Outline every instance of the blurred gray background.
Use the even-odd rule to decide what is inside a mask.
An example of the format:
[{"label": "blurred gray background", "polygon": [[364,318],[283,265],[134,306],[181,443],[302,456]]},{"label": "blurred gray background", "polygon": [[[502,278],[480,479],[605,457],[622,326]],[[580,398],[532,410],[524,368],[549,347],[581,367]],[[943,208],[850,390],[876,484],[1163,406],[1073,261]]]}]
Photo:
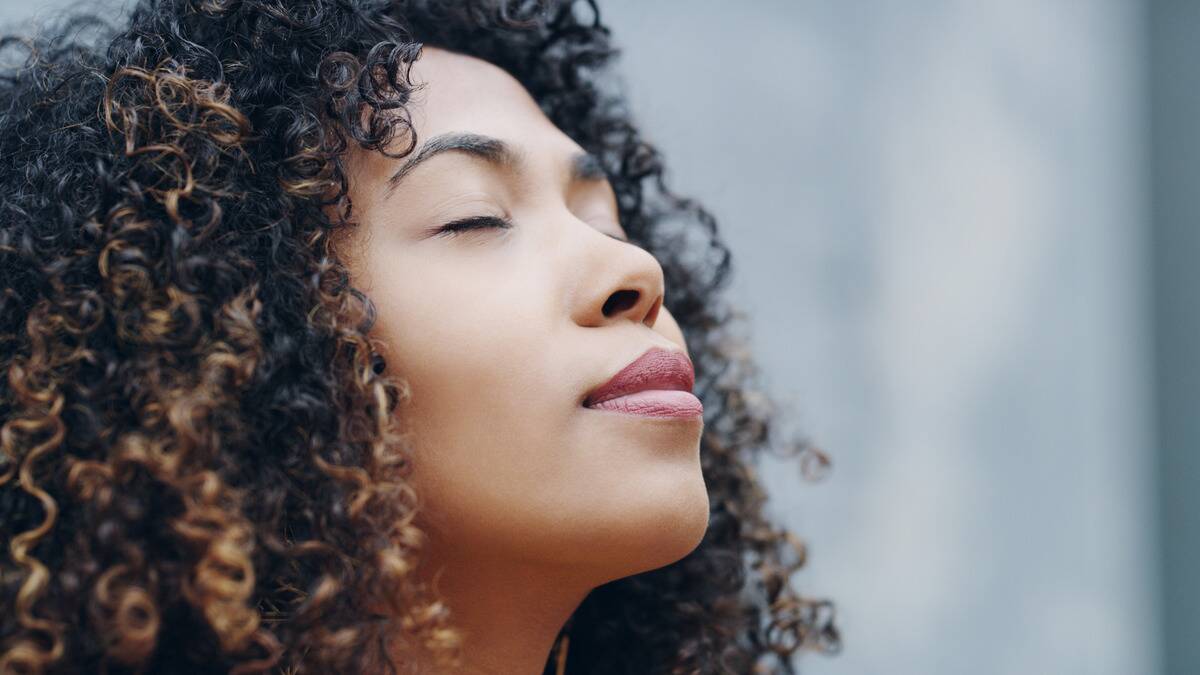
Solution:
[{"label": "blurred gray background", "polygon": [[[1199,192],[1191,187],[1200,164],[1200,3],[1181,0],[759,0],[735,3],[700,0],[599,0],[620,47],[628,94],[649,138],[665,151],[672,187],[701,199],[718,217],[735,256],[734,297],[753,318],[753,339],[771,391],[793,415],[787,422],[833,456],[833,470],[822,483],[802,483],[795,466],[768,459],[760,469],[773,494],[772,511],[808,542],[810,560],[794,581],[801,592],[835,600],[845,648],[838,657],[803,656],[800,670],[809,675],[1191,675],[1200,672],[1200,462],[1194,449],[1200,436],[1200,367],[1193,347],[1200,339]],[[42,14],[53,5],[4,0],[0,19]]]},{"label": "blurred gray background", "polygon": [[845,648],[835,659],[806,655],[799,664],[808,675],[1119,675],[1200,673],[1197,528],[1196,391],[1197,308],[1200,194],[1190,187],[1200,161],[1197,132],[1200,3],[1123,0],[808,0],[743,2],[617,0],[600,4],[623,51],[628,88],[646,131],[670,160],[672,185],[713,208],[735,251],[735,297],[753,317],[753,340],[776,397],[795,413],[795,426],[833,456],[833,470],[822,483],[801,483],[793,465],[767,459],[761,470],[774,495],[774,511],[809,543],[809,565],[794,578],[801,591],[835,600]]}]

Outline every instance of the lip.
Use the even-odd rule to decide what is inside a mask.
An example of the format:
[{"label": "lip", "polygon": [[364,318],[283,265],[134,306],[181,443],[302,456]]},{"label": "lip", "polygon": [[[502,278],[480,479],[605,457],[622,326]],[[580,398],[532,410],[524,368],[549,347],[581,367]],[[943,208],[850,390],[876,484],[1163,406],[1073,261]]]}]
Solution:
[{"label": "lip", "polygon": [[694,382],[694,369],[691,360],[681,352],[656,347],[648,350],[623,368],[607,381],[589,392],[582,404],[585,408],[652,417],[693,417],[703,414],[702,402],[692,393]]}]

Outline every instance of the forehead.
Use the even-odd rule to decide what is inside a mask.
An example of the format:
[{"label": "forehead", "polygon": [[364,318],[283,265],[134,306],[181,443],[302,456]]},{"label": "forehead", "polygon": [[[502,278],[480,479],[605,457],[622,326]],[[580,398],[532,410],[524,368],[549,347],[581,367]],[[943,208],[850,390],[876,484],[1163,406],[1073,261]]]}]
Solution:
[{"label": "forehead", "polygon": [[410,80],[421,87],[413,93],[410,105],[411,118],[420,143],[439,134],[452,131],[478,133],[498,137],[518,146],[533,146],[545,143],[564,152],[579,148],[548,119],[525,88],[506,71],[484,60],[426,45],[410,71]]}]

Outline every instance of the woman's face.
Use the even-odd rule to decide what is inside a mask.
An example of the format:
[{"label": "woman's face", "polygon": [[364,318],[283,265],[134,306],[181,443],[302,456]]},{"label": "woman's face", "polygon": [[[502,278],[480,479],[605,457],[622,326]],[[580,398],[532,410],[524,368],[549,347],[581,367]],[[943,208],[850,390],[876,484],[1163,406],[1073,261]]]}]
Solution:
[{"label": "woman's face", "polygon": [[[378,319],[372,334],[384,340],[388,371],[409,382],[411,398],[396,410],[415,447],[413,483],[424,501],[419,522],[430,536],[430,553],[442,561],[506,560],[584,572],[598,583],[675,562],[699,545],[708,521],[708,499],[699,462],[702,417],[647,417],[582,407],[584,396],[652,347],[687,353],[683,334],[663,304],[664,284],[662,267],[649,252],[624,241],[613,190],[601,173],[572,177],[582,148],[551,123],[519,82],[487,61],[427,46],[412,70],[412,81],[424,84],[410,103],[419,146],[400,161],[355,149],[347,163],[357,227],[346,258],[357,286],[375,302]],[[503,141],[512,158],[483,143],[480,152],[453,150],[434,154],[394,178],[431,140],[448,133],[481,135]],[[484,216],[510,220],[512,225],[438,234],[436,229],[455,220]],[[392,148],[408,147],[404,136]]]}]

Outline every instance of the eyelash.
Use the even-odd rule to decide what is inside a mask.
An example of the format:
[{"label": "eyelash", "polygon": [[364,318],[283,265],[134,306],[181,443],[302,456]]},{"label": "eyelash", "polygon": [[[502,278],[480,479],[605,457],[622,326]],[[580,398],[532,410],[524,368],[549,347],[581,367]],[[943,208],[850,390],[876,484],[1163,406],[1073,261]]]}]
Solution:
[{"label": "eyelash", "polygon": [[[491,216],[471,216],[446,223],[436,230],[435,235],[454,236],[464,231],[488,229],[508,229],[514,226],[510,219]],[[628,239],[617,238],[621,241],[640,246]]]},{"label": "eyelash", "polygon": [[507,229],[513,226],[509,219],[492,216],[473,216],[450,222],[438,228],[437,234],[453,236],[463,231],[494,228],[501,229]]}]

